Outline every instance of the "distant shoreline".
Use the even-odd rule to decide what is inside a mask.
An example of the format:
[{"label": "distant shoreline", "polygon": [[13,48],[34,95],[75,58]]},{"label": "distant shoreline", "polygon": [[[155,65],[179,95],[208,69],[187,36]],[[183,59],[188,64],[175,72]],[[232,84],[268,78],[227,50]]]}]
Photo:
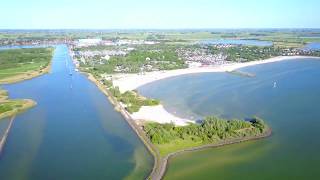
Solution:
[{"label": "distant shoreline", "polygon": [[320,59],[320,57],[308,56],[279,56],[273,57],[268,59],[262,60],[253,61],[241,63],[234,63],[226,64],[215,66],[211,66],[191,68],[173,70],[161,71],[147,72],[141,75],[139,74],[118,74],[112,75],[113,81],[114,86],[118,86],[121,92],[124,92],[130,90],[134,90],[144,85],[160,80],[172,77],[189,74],[205,73],[214,72],[227,72],[236,70],[242,68],[251,66],[282,61],[296,59],[305,58]]}]

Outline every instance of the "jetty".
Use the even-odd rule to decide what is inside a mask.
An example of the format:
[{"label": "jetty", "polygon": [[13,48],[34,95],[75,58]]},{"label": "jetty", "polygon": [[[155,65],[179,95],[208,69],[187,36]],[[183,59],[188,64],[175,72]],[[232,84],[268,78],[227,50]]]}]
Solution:
[{"label": "jetty", "polygon": [[1,155],[3,150],[8,136],[12,126],[15,116],[14,116],[10,118],[10,121],[8,126],[5,131],[5,132],[0,141],[0,157]]}]

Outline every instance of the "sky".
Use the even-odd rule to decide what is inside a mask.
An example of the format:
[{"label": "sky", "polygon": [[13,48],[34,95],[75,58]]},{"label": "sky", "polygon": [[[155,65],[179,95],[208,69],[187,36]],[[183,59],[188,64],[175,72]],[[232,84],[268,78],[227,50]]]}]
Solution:
[{"label": "sky", "polygon": [[1,0],[0,7],[0,29],[183,29],[206,28],[320,28],[320,0],[49,0]]}]

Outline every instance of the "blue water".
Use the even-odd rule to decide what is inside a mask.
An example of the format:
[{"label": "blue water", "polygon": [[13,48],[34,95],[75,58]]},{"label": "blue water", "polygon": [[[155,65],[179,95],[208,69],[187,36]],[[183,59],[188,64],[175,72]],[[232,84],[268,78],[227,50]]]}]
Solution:
[{"label": "blue water", "polygon": [[12,46],[0,46],[0,50],[13,49],[28,48],[42,48],[52,46],[50,45],[16,45]]},{"label": "blue water", "polygon": [[304,49],[311,50],[320,50],[320,42],[313,42],[315,43],[310,43],[305,46]]},{"label": "blue water", "polygon": [[139,139],[119,113],[115,112],[113,107],[103,93],[82,74],[75,72],[70,77],[69,70],[74,68],[69,57],[67,47],[62,45],[56,47],[53,59],[52,72],[48,74],[29,80],[3,87],[8,90],[10,98],[29,98],[38,102],[37,106],[16,117],[3,153],[0,160],[0,180],[17,180],[26,179],[30,180],[67,179],[85,180],[90,179],[122,179],[128,177],[133,177],[137,179],[142,179],[147,176],[152,167],[152,157]]},{"label": "blue water", "polygon": [[[320,135],[320,93],[320,59],[298,59],[247,67],[240,70],[257,75],[253,78],[244,77],[225,73],[205,73],[180,76],[162,80],[140,87],[139,92],[146,96],[160,99],[168,110],[184,117],[204,117],[210,115],[216,115],[228,118],[249,118],[255,115],[264,119],[273,129],[273,135],[269,138],[253,142],[234,145],[217,149],[210,149],[189,154],[175,159],[170,162],[169,170],[171,174],[188,179],[193,179],[205,173],[212,179],[241,179],[245,180],[252,179],[319,179],[320,175],[319,167],[320,157],[320,143],[319,139]],[[183,176],[184,172],[188,172],[188,165],[199,168],[193,169],[193,175]],[[219,161],[208,161],[204,157],[210,155],[219,157]],[[229,156],[234,156],[234,162],[230,164]],[[198,157],[202,159],[196,162],[191,157]],[[171,171],[170,166],[175,168]],[[233,152],[231,154],[223,152]]]},{"label": "blue water", "polygon": [[199,43],[211,45],[222,44],[227,45],[225,44],[240,45],[257,46],[271,46],[274,44],[270,41],[265,41],[255,40],[251,40],[233,39],[216,39],[212,40],[208,40],[202,41]]}]

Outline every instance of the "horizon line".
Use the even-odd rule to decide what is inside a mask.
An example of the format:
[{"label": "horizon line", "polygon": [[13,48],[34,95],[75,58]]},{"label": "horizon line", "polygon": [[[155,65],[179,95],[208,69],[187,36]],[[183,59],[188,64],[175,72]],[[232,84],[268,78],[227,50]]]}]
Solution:
[{"label": "horizon line", "polygon": [[0,31],[7,30],[256,30],[260,29],[267,30],[282,30],[301,29],[312,29],[310,30],[316,29],[320,29],[320,27],[276,27],[261,27],[253,28],[249,27],[247,28],[241,27],[239,28],[0,28]]}]

